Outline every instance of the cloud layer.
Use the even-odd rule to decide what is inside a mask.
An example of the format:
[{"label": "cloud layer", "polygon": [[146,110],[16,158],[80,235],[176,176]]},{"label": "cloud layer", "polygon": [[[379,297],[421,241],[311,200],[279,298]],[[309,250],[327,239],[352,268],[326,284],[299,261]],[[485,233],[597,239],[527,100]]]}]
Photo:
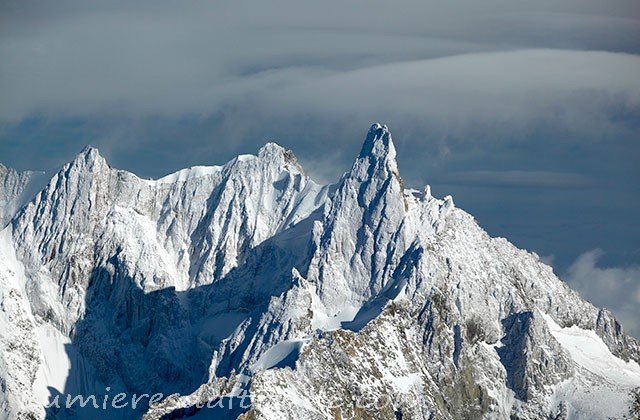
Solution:
[{"label": "cloud layer", "polygon": [[[15,122],[35,113],[56,117],[101,114],[150,115],[210,114],[228,106],[264,101],[279,112],[329,110],[339,114],[357,109],[360,114],[387,117],[406,114],[464,122],[470,113],[477,118],[501,116],[500,122],[529,118],[529,104],[553,114],[554,102],[574,125],[586,122],[581,111],[598,111],[612,101],[626,101],[630,107],[638,104],[638,57],[619,52],[636,53],[640,50],[640,12],[628,2],[614,1],[606,9],[591,1],[543,2],[530,6],[513,6],[513,2],[492,0],[481,5],[468,1],[458,3],[405,1],[391,4],[381,1],[348,3],[333,1],[317,5],[288,1],[262,2],[143,2],[132,6],[123,2],[103,3],[101,7],[88,7],[79,2],[4,2],[0,55],[3,59],[0,120]],[[590,90],[599,95],[591,110],[582,100]],[[584,51],[609,48],[617,54]],[[582,110],[569,111],[574,104],[583,104]]]},{"label": "cloud layer", "polygon": [[640,338],[640,266],[631,266],[622,268],[616,267],[600,267],[599,260],[604,254],[602,250],[597,249],[582,253],[569,268],[567,274],[567,282],[584,297],[600,306],[604,306],[610,309],[621,322],[626,332]]}]

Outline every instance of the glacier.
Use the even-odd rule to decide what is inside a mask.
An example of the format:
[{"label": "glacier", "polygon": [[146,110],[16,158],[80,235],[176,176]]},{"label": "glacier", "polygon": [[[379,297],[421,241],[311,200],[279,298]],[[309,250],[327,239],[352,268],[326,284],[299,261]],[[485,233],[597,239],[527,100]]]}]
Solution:
[{"label": "glacier", "polygon": [[[206,418],[278,419],[389,418],[584,419],[640,416],[640,342],[626,334],[612,314],[583,300],[532,253],[518,249],[503,238],[491,238],[468,213],[456,207],[451,197],[434,198],[428,186],[420,190],[408,188],[400,175],[391,134],[386,126],[373,124],[353,165],[335,184],[321,185],[308,178],[292,152],[269,142],[255,155],[242,155],[221,166],[196,166],[152,181],[111,167],[95,148],[88,147],[55,174],[0,170],[0,419],[120,418],[125,419]],[[94,395],[99,402],[118,393],[148,396],[136,407],[48,407],[57,397]],[[222,407],[243,397],[250,402],[245,406]],[[147,399],[155,393],[164,397],[150,406]]]}]

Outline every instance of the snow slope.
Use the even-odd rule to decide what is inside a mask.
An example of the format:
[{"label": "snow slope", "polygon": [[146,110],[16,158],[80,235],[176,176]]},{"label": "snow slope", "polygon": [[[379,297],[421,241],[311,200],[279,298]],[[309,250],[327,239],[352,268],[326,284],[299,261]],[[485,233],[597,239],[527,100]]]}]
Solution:
[{"label": "snow slope", "polygon": [[579,378],[571,378],[558,385],[552,398],[552,407],[565,409],[570,417],[583,419],[612,417],[621,418],[628,414],[628,408],[631,404],[631,391],[638,387],[640,380],[640,365],[635,360],[625,361],[613,356],[601,338],[593,330],[587,330],[574,326],[562,328],[549,317],[545,316],[546,321],[553,336],[568,353],[578,369],[584,373]]}]

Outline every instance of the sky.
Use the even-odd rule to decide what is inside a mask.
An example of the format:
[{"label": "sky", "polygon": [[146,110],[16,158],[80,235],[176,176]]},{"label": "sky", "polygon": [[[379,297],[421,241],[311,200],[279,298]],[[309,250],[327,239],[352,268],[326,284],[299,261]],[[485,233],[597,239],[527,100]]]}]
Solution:
[{"label": "sky", "polygon": [[52,170],[69,161],[88,143],[98,148],[113,166],[156,178],[187,166],[221,164],[241,153],[254,153],[268,140],[293,150],[311,177],[321,182],[335,182],[354,160],[371,123],[387,123],[395,139],[400,169],[406,184],[419,189],[430,183],[435,196],[453,195],[456,205],[470,212],[491,235],[506,237],[516,245],[538,253],[559,275],[595,305],[610,307],[628,331],[640,338],[640,14],[638,0],[548,0],[348,1],[149,1],[0,1],[0,162],[16,169]]}]

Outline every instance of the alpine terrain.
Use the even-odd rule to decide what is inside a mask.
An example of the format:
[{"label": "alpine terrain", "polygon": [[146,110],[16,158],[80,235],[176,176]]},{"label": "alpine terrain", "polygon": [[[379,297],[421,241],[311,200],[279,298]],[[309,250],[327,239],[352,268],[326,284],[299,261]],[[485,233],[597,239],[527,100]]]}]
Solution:
[{"label": "alpine terrain", "polygon": [[628,336],[610,312],[584,301],[532,253],[517,249],[504,238],[491,238],[469,214],[455,207],[452,197],[433,198],[428,187],[418,191],[405,186],[398,170],[394,145],[387,127],[374,124],[350,170],[334,185],[318,185],[306,175],[291,152],[269,142],[255,155],[241,155],[222,166],[188,168],[153,181],[111,167],[95,148],[88,147],[55,174],[20,173],[0,165],[0,419],[208,419],[575,419],[640,418],[640,342]]}]

